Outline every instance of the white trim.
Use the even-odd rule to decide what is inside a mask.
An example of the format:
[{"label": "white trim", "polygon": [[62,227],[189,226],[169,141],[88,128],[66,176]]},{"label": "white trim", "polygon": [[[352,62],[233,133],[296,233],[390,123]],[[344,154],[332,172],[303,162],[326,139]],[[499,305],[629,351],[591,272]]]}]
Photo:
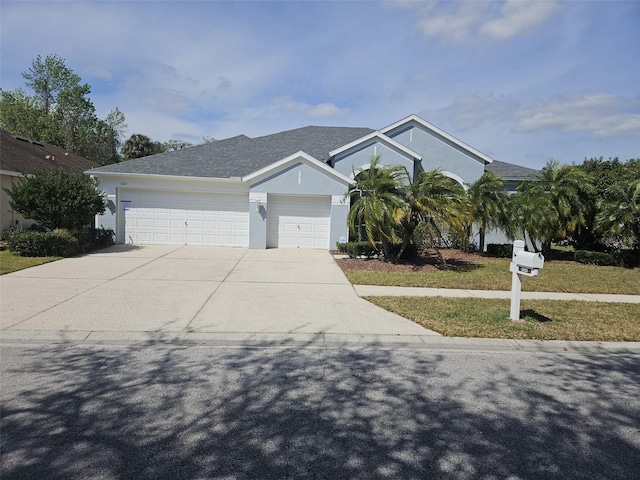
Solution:
[{"label": "white trim", "polygon": [[249,191],[249,201],[253,203],[258,202],[265,204],[267,203],[267,193]]},{"label": "white trim", "polygon": [[335,178],[340,181],[347,184],[353,184],[354,180],[346,176],[322,162],[302,151],[300,151],[289,156],[242,178],[242,182],[251,182],[273,174],[295,163],[301,162],[309,164],[313,167],[320,170],[324,173]]},{"label": "white trim", "polygon": [[465,181],[464,182],[463,178],[456,174],[448,171],[439,170],[439,172],[445,176],[454,180],[460,184],[464,189],[466,192],[469,188],[469,187]]},{"label": "white trim", "polygon": [[346,205],[349,199],[349,197],[344,195],[332,195],[331,198],[331,205],[338,205],[343,206],[341,205]]},{"label": "white trim", "polygon": [[384,134],[412,121],[417,123],[427,129],[448,140],[472,154],[479,157],[488,163],[492,163],[495,160],[483,153],[433,125],[414,114],[379,130]]},{"label": "white trim", "polygon": [[26,175],[24,174],[19,172],[3,170],[0,170],[0,174],[3,175],[11,176],[16,177],[23,177]]},{"label": "white trim", "polygon": [[229,177],[225,178],[221,177],[208,177],[194,176],[172,175],[151,174],[141,173],[108,172],[97,171],[93,170],[84,171],[85,174],[94,176],[95,177],[106,177],[110,176],[121,177],[121,176],[132,177],[166,179],[178,179],[202,181],[221,182],[225,182],[241,183],[241,177]]},{"label": "white trim", "polygon": [[422,160],[422,156],[416,152],[401,144],[389,137],[385,135],[380,131],[376,131],[351,142],[330,152],[328,157],[333,157],[364,143],[377,138],[380,142],[385,143],[401,151],[411,157],[418,160]]}]

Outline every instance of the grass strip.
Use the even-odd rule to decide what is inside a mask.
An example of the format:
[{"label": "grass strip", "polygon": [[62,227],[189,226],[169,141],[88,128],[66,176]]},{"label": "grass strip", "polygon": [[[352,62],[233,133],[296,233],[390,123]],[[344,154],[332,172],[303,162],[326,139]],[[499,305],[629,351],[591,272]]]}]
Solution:
[{"label": "grass strip", "polygon": [[[351,284],[417,287],[446,288],[486,290],[511,290],[511,274],[508,270],[510,260],[482,259],[481,262],[466,265],[462,268],[455,268],[424,272],[403,271],[399,272],[353,270],[346,270],[345,273]],[[606,267],[569,263],[546,262],[538,278],[523,278],[522,291],[617,294],[640,295],[640,269],[627,269],[619,267]]]},{"label": "grass strip", "polygon": [[365,297],[372,303],[404,317],[445,336],[517,339],[604,341],[640,341],[640,304],[606,303],[583,301],[521,300],[521,322],[516,322],[509,320],[510,301],[505,299],[452,298],[436,297]]},{"label": "grass strip", "polygon": [[63,257],[23,257],[8,251],[9,250],[0,251],[0,275],[3,275],[35,266],[51,262],[61,259]]}]

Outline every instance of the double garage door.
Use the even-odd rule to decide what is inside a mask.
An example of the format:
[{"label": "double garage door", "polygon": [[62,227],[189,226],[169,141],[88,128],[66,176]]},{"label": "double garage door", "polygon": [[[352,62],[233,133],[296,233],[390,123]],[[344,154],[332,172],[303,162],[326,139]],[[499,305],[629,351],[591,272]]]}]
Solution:
[{"label": "double garage door", "polygon": [[[249,247],[249,233],[250,227],[248,195],[136,189],[120,189],[119,202],[123,217],[124,234],[118,238],[120,242],[138,244],[192,244]],[[329,249],[331,196],[268,195],[267,206],[267,248],[308,248]]]},{"label": "double garage door", "polygon": [[119,239],[125,243],[144,244],[193,244],[248,247],[249,243],[249,202],[247,194],[223,194],[133,189],[121,189],[119,193],[119,203],[124,216],[124,238]]},{"label": "double garage door", "polygon": [[267,202],[267,248],[308,248],[329,249],[331,196],[305,196],[269,195]]}]

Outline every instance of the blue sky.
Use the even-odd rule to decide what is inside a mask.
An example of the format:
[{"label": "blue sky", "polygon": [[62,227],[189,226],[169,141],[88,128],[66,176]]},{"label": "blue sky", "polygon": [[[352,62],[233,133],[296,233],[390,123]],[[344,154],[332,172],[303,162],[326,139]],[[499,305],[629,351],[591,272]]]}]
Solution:
[{"label": "blue sky", "polygon": [[57,54],[93,88],[91,97],[101,118],[116,106],[127,115],[128,135],[141,132],[160,142],[174,137],[198,143],[203,136],[224,138],[240,134],[256,136],[308,125],[364,126],[378,129],[414,113],[496,159],[540,169],[550,158],[565,163],[580,162],[586,157],[640,158],[640,1],[480,1],[458,2],[360,1],[288,2],[154,1],[45,2],[1,0],[1,88],[14,89],[25,85],[21,76],[37,55]]}]

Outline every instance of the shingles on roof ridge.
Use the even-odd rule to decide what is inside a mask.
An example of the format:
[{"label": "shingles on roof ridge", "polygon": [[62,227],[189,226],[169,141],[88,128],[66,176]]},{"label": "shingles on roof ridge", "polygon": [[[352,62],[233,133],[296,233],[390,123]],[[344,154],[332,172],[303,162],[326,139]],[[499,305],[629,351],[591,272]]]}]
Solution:
[{"label": "shingles on roof ridge", "polygon": [[539,171],[531,168],[515,164],[494,160],[493,163],[485,165],[485,169],[498,175],[505,180],[535,180],[539,173]]}]

